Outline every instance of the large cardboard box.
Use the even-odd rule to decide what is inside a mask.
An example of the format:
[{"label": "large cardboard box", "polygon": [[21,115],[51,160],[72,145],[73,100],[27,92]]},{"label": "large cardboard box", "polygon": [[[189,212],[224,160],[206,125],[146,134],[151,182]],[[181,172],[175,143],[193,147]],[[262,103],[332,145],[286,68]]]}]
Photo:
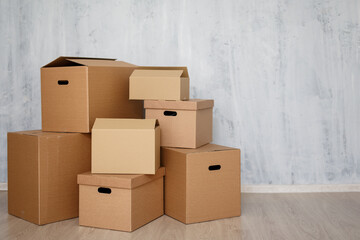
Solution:
[{"label": "large cardboard box", "polygon": [[211,142],[212,140],[212,126],[213,118],[212,111],[214,104],[213,100],[192,99],[188,101],[178,101],[146,100],[144,101],[145,113],[146,118],[153,119],[158,119],[161,130],[161,146],[188,148],[196,148]]},{"label": "large cardboard box", "polygon": [[96,119],[95,123],[92,130],[92,173],[135,174],[154,174],[160,165],[160,128],[156,119]]},{"label": "large cardboard box", "polygon": [[143,115],[142,102],[136,101],[129,101],[129,77],[136,66],[125,62],[117,61],[113,59],[90,59],[70,57],[60,57],[41,68],[42,121],[42,131],[70,132],[82,132],[86,133],[90,131],[96,118],[142,118]]},{"label": "large cardboard box", "polygon": [[38,131],[8,132],[8,213],[39,225],[77,217],[78,215],[78,197],[77,174],[90,170],[91,160],[91,138],[90,134],[72,133],[54,133]]},{"label": "large cardboard box", "polygon": [[125,231],[132,231],[163,215],[164,211],[163,206],[163,177],[165,173],[164,168],[159,168],[155,175],[103,175],[87,173],[78,175],[78,181],[80,192],[80,199],[79,203],[80,207],[79,220],[79,224],[85,226],[118,230]]},{"label": "large cardboard box", "polygon": [[186,67],[160,67],[158,68],[149,68],[137,69],[131,74],[130,79],[130,86],[129,93],[130,99],[139,100],[143,100],[147,99],[154,100],[185,100],[189,99],[189,79],[188,72]]},{"label": "large cardboard box", "polygon": [[240,150],[236,149],[212,144],[209,144],[196,149],[167,148],[162,148],[162,162],[166,169],[165,183],[165,214],[187,224],[237,216],[241,215],[240,182]]}]

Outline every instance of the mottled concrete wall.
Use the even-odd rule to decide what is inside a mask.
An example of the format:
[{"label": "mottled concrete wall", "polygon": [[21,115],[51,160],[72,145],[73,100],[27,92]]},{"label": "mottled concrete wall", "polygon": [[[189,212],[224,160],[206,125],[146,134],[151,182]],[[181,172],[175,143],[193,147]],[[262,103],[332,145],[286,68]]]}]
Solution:
[{"label": "mottled concrete wall", "polygon": [[247,184],[287,184],[360,183],[360,2],[356,0],[300,1],[267,0],[245,1],[142,1],[28,1],[0,0],[0,182],[6,182],[6,132],[30,129],[39,129],[41,125],[40,102],[40,67],[60,55],[113,57],[141,65],[187,65],[191,74],[191,97],[215,99],[214,118],[214,142],[242,148],[242,181]]}]

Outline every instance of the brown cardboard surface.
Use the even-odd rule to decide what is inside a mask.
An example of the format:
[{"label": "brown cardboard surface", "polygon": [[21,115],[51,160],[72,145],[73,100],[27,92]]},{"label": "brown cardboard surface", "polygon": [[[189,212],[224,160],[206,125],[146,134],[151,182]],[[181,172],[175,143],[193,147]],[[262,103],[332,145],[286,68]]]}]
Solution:
[{"label": "brown cardboard surface", "polygon": [[162,109],[167,110],[165,109],[184,110],[197,110],[201,109],[212,108],[214,105],[214,100],[206,99],[188,99],[190,100],[180,101],[175,101],[155,100],[144,100],[144,108],[147,109]]},{"label": "brown cardboard surface", "polygon": [[209,100],[193,99],[195,100],[183,101],[160,101],[146,100],[144,101],[145,111],[145,119],[158,119],[161,129],[161,146],[185,148],[196,148],[211,142],[212,140],[212,126],[213,118],[212,114],[213,100]]},{"label": "brown cardboard surface", "polygon": [[132,190],[132,203],[131,207],[132,213],[131,226],[131,231],[133,231],[155,219],[163,215],[164,213],[164,183],[163,176],[145,185],[139,187]]},{"label": "brown cardboard surface", "polygon": [[[171,148],[162,148],[162,162],[166,169],[165,183],[165,213],[174,218],[185,223],[192,223],[212,220],[236,216],[240,216],[241,212],[240,186],[240,150],[232,148],[224,147],[217,145],[209,144],[200,148],[191,150]],[[216,170],[210,171],[208,167],[220,165],[220,169]]]},{"label": "brown cardboard surface", "polygon": [[[89,132],[94,122],[96,117],[111,118],[142,118],[143,114],[142,106],[142,102],[136,101],[129,101],[129,77],[136,66],[125,62],[115,61],[112,59],[97,59],[85,58],[61,57],[41,68],[42,119],[42,127],[44,131],[71,132]],[[59,85],[59,81],[63,81],[64,85]]]},{"label": "brown cardboard surface", "polygon": [[[125,231],[132,231],[159,217],[164,214],[163,203],[163,180],[164,168],[160,168],[157,172],[155,176],[146,176],[147,180],[134,188],[123,188],[124,181],[131,179],[135,181],[143,178],[139,175],[128,177],[130,175],[118,175],[118,178],[113,175],[95,175],[83,174],[79,175],[80,200],[79,203],[79,225]],[[110,193],[101,193],[98,189],[104,187],[103,183],[109,184],[107,187]],[[82,182],[91,183],[91,185],[83,185]],[[86,177],[85,182],[82,177]],[[106,180],[107,177],[111,180]],[[115,187],[120,186],[120,188]]]},{"label": "brown cardboard surface", "polygon": [[38,157],[39,157],[38,150],[38,141],[37,136],[30,135],[26,136],[13,133],[8,133],[8,213],[34,223],[40,224],[39,207]]},{"label": "brown cardboard surface", "polygon": [[8,133],[8,213],[34,223],[40,225],[76,217],[78,216],[78,188],[76,182],[76,178],[79,173],[90,170],[90,149],[91,145],[90,134],[70,133],[55,133],[36,131],[24,131],[18,132]]},{"label": "brown cardboard surface", "polygon": [[97,118],[92,130],[92,173],[125,174],[154,174],[160,165],[160,129],[155,119],[109,119]]},{"label": "brown cardboard surface", "polygon": [[155,175],[133,174],[114,174],[116,175],[108,174],[92,174],[91,172],[83,173],[78,175],[78,184],[83,185],[88,185],[108,187],[112,187],[128,189],[132,189],[140,186],[161,177],[165,176],[165,169],[166,168],[162,167],[157,170]]},{"label": "brown cardboard surface", "polygon": [[163,68],[151,69],[137,69],[131,74],[130,79],[129,98],[135,100],[151,99],[172,100],[187,100],[189,97],[189,79],[187,69],[181,68],[176,69],[172,68],[162,67]]}]

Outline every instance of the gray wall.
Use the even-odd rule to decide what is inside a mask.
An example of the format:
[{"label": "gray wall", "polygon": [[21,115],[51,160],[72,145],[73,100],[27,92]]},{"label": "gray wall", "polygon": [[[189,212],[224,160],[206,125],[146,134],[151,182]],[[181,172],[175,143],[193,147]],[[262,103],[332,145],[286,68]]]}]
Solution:
[{"label": "gray wall", "polygon": [[214,143],[242,148],[242,181],[247,184],[301,184],[360,183],[360,2],[356,0],[339,0],[317,1],[311,0],[291,1],[275,0],[237,1],[84,1],[26,1],[0,0],[0,182],[6,182],[6,132],[30,129],[39,129],[41,125],[40,98],[40,67],[60,55],[110,57],[140,65],[187,65],[191,74],[191,97],[215,99],[214,118]]}]

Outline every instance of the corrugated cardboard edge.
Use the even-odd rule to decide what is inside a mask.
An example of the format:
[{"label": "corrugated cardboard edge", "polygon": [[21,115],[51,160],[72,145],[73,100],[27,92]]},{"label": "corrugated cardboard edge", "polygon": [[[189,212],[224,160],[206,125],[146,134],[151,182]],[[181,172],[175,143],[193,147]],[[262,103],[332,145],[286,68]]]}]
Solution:
[{"label": "corrugated cardboard edge", "polygon": [[[165,167],[160,167],[157,171],[155,175],[143,175],[141,174],[134,178],[119,178],[112,174],[106,175],[108,174],[90,174],[90,172],[79,174],[77,178],[78,185],[86,185],[97,186],[118,188],[127,189],[133,189],[140,186],[164,176],[165,176]],[[93,176],[96,175],[96,177]]]},{"label": "corrugated cardboard edge", "polygon": [[147,109],[154,109],[175,110],[197,110],[211,108],[214,106],[214,100],[210,99],[191,99],[194,100],[202,100],[200,101],[175,101],[155,100],[144,100],[144,108]]}]

